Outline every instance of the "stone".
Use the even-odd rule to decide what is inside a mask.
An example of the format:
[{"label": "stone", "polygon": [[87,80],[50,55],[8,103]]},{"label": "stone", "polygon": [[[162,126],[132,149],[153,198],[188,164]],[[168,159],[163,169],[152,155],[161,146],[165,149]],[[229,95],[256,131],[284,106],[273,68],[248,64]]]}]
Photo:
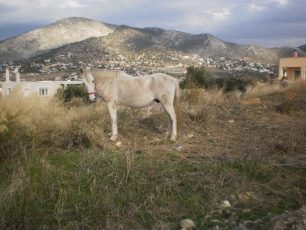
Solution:
[{"label": "stone", "polygon": [[190,219],[183,219],[182,221],[181,219],[180,226],[181,226],[181,230],[191,230],[195,228],[196,226],[194,222]]},{"label": "stone", "polygon": [[220,205],[221,208],[230,208],[231,206],[229,201],[227,200],[223,200]]},{"label": "stone", "polygon": [[119,142],[116,142],[115,146],[119,148],[120,147],[122,146],[122,142],[118,141]]}]

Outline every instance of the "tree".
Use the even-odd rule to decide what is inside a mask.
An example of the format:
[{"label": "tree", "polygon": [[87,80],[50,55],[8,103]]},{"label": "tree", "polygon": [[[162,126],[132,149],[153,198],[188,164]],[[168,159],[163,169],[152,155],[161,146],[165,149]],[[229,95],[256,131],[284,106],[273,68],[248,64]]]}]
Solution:
[{"label": "tree", "polygon": [[205,88],[209,88],[213,86],[215,81],[214,77],[207,71],[202,67],[197,67],[191,66],[187,68],[186,80],[185,78],[185,80],[181,82],[181,87],[184,88],[191,88],[198,87]]}]

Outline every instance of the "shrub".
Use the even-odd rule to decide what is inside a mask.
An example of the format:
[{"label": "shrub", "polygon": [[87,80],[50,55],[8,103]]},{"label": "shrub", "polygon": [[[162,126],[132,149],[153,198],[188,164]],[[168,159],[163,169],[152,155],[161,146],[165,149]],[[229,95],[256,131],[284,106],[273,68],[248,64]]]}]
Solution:
[{"label": "shrub", "polygon": [[239,90],[240,92],[245,93],[248,85],[252,85],[252,81],[249,79],[242,77],[233,77],[229,76],[220,78],[216,78],[214,77],[207,71],[202,67],[196,67],[192,66],[187,68],[186,80],[182,81],[180,86],[183,88],[189,88],[187,89],[196,88],[216,88],[223,89],[225,93],[226,92],[230,92]]},{"label": "shrub", "polygon": [[247,89],[247,86],[252,85],[252,81],[248,79],[242,78],[233,77],[230,77],[226,78],[222,78],[216,79],[215,84],[216,84],[218,88],[224,88],[222,89],[226,92],[231,92],[239,90],[240,92],[245,93]]},{"label": "shrub", "polygon": [[[56,95],[56,97],[63,101],[64,102],[78,101],[79,102],[81,100],[77,100],[80,99],[84,102],[88,102],[88,95],[86,90],[84,86],[80,85],[70,85],[65,88],[67,89],[59,89]],[[76,99],[77,97],[78,99]]]},{"label": "shrub", "polygon": [[184,88],[194,88],[196,87],[209,88],[213,85],[215,80],[214,79],[212,75],[202,67],[197,67],[191,66],[187,68],[187,74],[186,79],[182,82],[181,83],[181,87]]}]

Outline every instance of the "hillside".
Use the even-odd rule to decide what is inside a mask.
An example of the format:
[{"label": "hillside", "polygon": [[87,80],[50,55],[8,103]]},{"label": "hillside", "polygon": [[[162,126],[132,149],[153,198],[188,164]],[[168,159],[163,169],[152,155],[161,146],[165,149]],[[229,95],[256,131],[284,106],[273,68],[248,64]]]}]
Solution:
[{"label": "hillside", "polygon": [[[233,94],[226,94],[218,90],[189,89],[182,92],[182,97],[176,108],[178,119],[178,139],[176,143],[169,142],[164,137],[167,127],[167,117],[158,106],[149,110],[132,110],[124,107],[118,112],[120,145],[109,141],[110,119],[105,104],[83,104],[76,100],[67,105],[54,101],[46,106],[46,102],[37,98],[22,98],[14,97],[0,98],[0,229],[39,229],[43,228],[58,229],[66,228],[71,229],[179,229],[179,224],[182,219],[188,218],[194,221],[199,229],[305,229],[306,207],[306,141],[306,85],[298,83],[287,88],[276,85],[259,85],[250,88],[245,95]],[[221,205],[225,199],[231,205],[226,207]]]},{"label": "hillside", "polygon": [[304,52],[306,52],[306,44],[304,45],[299,47],[299,49],[300,49]]},{"label": "hillside", "polygon": [[119,27],[115,32],[106,37],[102,38],[106,47],[113,48],[120,48],[120,50],[128,49],[143,52],[147,50],[171,51],[179,51],[186,54],[197,54],[202,57],[206,56],[211,57],[220,57],[243,58],[248,58],[252,60],[261,60],[264,62],[274,62],[277,58],[277,54],[269,49],[261,48],[253,46],[242,46],[232,43],[226,42],[210,34],[202,34],[194,35],[182,32],[150,28],[140,29],[125,27]]},{"label": "hillside", "polygon": [[[114,53],[137,57],[143,54],[149,57],[154,56],[165,60],[166,63],[171,64],[171,60],[166,60],[169,55],[179,52],[181,56],[188,55],[197,55],[200,57],[224,57],[234,59],[241,59],[249,61],[255,61],[263,63],[277,63],[279,57],[291,55],[293,48],[275,48],[271,49],[252,46],[244,46],[232,43],[226,42],[210,34],[202,34],[194,35],[178,31],[172,31],[155,28],[146,28],[142,29],[125,26],[119,26],[114,31],[108,35],[103,37],[90,39],[58,48],[57,53],[63,53],[72,52],[79,56],[83,55],[84,50],[90,50],[90,52],[85,54],[89,60],[94,60],[98,56],[101,49],[113,51]],[[47,53],[46,57],[53,57]],[[301,54],[304,55],[304,53],[301,49]],[[76,50],[80,53],[76,54]]]},{"label": "hillside", "polygon": [[[64,49],[66,53],[75,50],[81,50],[77,46],[82,47],[82,51],[91,50],[91,52],[86,55],[91,59],[98,55],[99,50],[104,49],[112,50],[118,53],[124,53],[131,56],[135,52],[144,53],[149,56],[153,50],[160,58],[165,58],[169,52],[181,52],[182,55],[198,55],[201,57],[224,57],[254,61],[265,63],[277,63],[279,56],[289,56],[292,52],[294,48],[275,48],[271,49],[258,47],[254,46],[240,45],[224,41],[210,34],[198,34],[196,35],[178,31],[166,30],[159,28],[135,28],[127,26],[117,26],[99,22],[83,18],[69,18],[58,21],[52,25],[0,42],[0,63],[28,58],[42,54],[57,48],[60,53]],[[300,51],[301,55],[306,54],[301,47]]]},{"label": "hillside", "polygon": [[93,37],[98,37],[105,36],[110,33],[114,30],[115,26],[83,18],[65,18],[54,23],[46,27],[40,28],[21,35],[16,37],[11,38],[0,42],[0,62],[6,62],[18,59],[23,59],[31,57],[48,51],[61,46],[72,43],[84,40]]}]

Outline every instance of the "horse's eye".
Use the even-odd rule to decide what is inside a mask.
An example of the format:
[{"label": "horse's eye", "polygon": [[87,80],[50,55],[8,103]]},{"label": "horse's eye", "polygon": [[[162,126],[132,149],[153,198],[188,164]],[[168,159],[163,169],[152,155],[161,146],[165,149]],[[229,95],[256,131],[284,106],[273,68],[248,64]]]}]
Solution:
[{"label": "horse's eye", "polygon": [[92,83],[95,83],[93,79]]}]

